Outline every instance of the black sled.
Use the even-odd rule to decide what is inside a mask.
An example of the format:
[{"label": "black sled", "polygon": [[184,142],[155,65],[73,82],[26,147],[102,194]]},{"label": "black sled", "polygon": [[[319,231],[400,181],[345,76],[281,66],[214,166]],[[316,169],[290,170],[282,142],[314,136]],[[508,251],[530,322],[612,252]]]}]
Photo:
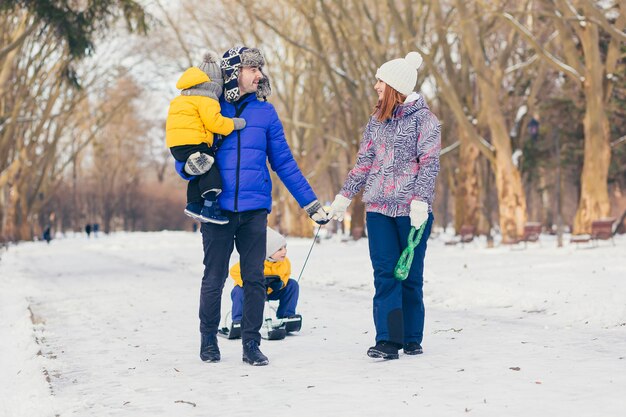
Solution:
[{"label": "black sled", "polygon": [[[264,320],[260,330],[261,337],[266,340],[281,340],[285,338],[288,333],[296,332],[300,331],[302,324],[302,316],[299,314],[286,318],[276,318],[276,310],[270,304],[266,294],[264,313]],[[224,326],[218,330],[218,335],[230,339],[237,339],[241,338],[241,323],[231,321],[229,326]],[[274,275],[266,276],[266,289],[280,281],[280,277]]]}]

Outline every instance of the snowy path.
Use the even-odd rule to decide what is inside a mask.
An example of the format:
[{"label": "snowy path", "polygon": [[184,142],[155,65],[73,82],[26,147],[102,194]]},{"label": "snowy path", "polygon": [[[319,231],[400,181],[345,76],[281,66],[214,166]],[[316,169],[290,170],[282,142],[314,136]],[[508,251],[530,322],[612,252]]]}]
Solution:
[{"label": "snowy path", "polygon": [[[449,248],[436,241],[429,248],[427,278],[427,324],[424,355],[379,363],[366,357],[365,352],[374,339],[371,312],[371,274],[365,242],[345,243],[326,241],[316,246],[303,278],[299,310],[304,316],[303,331],[282,341],[263,341],[262,350],[270,359],[270,366],[257,368],[242,363],[240,342],[220,339],[223,360],[217,364],[203,364],[198,357],[197,302],[202,267],[200,235],[168,233],[121,234],[89,241],[80,237],[57,240],[50,245],[31,243],[12,248],[0,261],[0,400],[0,416],[250,416],[292,416],[467,415],[490,416],[624,416],[626,380],[626,241],[593,250],[530,248],[524,252],[505,249]],[[289,254],[297,276],[311,241],[289,239]],[[228,312],[230,279],[225,290],[223,310]]]}]

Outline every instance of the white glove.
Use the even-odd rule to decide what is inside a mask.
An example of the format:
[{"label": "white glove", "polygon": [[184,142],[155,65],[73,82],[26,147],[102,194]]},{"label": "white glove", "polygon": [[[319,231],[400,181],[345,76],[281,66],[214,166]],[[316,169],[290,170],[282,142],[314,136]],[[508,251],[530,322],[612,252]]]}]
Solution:
[{"label": "white glove", "polygon": [[214,162],[214,158],[207,154],[199,152],[195,152],[189,156],[186,162],[184,169],[187,174],[192,175],[201,175],[209,171],[212,166]]},{"label": "white glove", "polygon": [[351,200],[347,198],[340,194],[338,194],[335,198],[330,207],[329,218],[333,218],[338,221],[342,221],[344,217],[346,211],[351,202]]},{"label": "white glove", "polygon": [[416,200],[412,200],[410,207],[410,211],[409,218],[410,216],[411,225],[417,229],[425,222],[427,221],[428,217],[428,204],[422,201]]}]

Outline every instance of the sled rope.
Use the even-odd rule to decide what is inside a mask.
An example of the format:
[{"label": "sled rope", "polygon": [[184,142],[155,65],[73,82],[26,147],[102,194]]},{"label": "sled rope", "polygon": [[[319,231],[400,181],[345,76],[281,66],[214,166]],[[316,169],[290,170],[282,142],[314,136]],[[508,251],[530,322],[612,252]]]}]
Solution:
[{"label": "sled rope", "polygon": [[317,238],[321,229],[322,225],[318,225],[317,231],[314,238],[308,253],[296,282],[300,283],[299,282],[308,260],[314,245],[317,240]]},{"label": "sled rope", "polygon": [[[418,230],[413,227],[412,226],[408,237],[407,246],[402,253],[394,270],[394,275],[396,279],[402,281],[406,279],[412,264],[414,255],[414,250],[419,244],[421,239],[427,222],[424,222]],[[417,231],[417,236],[414,235]]]}]

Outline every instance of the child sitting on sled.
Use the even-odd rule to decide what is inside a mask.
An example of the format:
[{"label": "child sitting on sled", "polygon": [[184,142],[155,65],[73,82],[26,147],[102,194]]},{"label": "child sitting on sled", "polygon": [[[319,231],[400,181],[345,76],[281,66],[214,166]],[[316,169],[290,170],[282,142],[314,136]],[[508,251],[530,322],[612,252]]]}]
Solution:
[{"label": "child sitting on sled", "polygon": [[[264,276],[279,276],[280,280],[270,286],[267,290],[269,300],[279,300],[279,304],[276,315],[278,319],[296,317],[296,309],[299,293],[299,286],[297,281],[290,278],[291,272],[291,265],[289,260],[286,256],[287,252],[285,237],[276,231],[268,227],[267,229],[266,248],[266,259],[264,263]],[[236,263],[230,270],[231,278],[235,281],[235,285],[231,292],[232,306],[232,316],[233,324],[240,323],[242,318],[244,293],[243,288],[243,282],[241,277],[240,264]]]}]

